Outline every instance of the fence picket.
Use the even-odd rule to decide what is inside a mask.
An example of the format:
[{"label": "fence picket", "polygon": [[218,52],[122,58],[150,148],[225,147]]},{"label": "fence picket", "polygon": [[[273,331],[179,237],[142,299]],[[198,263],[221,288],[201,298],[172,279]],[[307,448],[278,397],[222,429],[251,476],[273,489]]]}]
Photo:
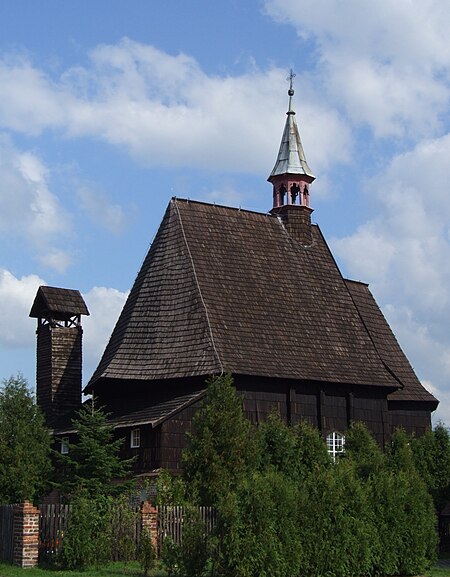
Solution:
[{"label": "fence picket", "polygon": [[[186,510],[183,506],[158,506],[158,548],[160,552],[164,538],[169,537],[176,545],[181,545],[183,534],[183,522]],[[216,510],[212,507],[199,507],[200,517],[204,527],[205,535],[211,535],[215,526],[216,516]]]},{"label": "fence picket", "polygon": [[13,559],[13,505],[2,505],[0,508],[0,560],[4,561],[8,563],[12,563]]},{"label": "fence picket", "polygon": [[69,511],[69,506],[62,504],[48,504],[40,506],[39,537],[39,555],[40,559],[54,556],[59,550],[68,523]]}]

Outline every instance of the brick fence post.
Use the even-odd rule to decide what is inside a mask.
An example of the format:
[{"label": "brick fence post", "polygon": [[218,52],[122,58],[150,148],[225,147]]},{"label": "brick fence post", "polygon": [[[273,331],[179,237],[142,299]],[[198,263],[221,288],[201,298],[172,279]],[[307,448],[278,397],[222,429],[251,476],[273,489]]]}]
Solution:
[{"label": "brick fence post", "polygon": [[26,501],[24,503],[14,506],[13,513],[13,564],[23,568],[35,567],[38,562],[39,534],[39,509],[33,506],[32,502]]},{"label": "brick fence post", "polygon": [[143,501],[141,504],[140,514],[141,512],[141,527],[142,531],[149,531],[154,545],[157,551],[158,539],[158,509],[154,506],[148,501]]}]

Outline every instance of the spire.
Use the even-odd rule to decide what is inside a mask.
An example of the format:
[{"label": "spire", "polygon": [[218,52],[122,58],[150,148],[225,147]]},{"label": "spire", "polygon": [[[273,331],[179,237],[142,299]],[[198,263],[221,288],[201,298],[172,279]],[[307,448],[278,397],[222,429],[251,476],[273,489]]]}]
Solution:
[{"label": "spire", "polygon": [[309,206],[309,186],[315,178],[307,162],[303,148],[296,120],[296,114],[293,108],[293,98],[294,94],[293,85],[293,79],[295,75],[291,69],[288,79],[291,84],[288,91],[289,99],[289,106],[284,130],[276,162],[274,167],[268,179],[273,185],[274,189],[274,208],[288,204]]}]

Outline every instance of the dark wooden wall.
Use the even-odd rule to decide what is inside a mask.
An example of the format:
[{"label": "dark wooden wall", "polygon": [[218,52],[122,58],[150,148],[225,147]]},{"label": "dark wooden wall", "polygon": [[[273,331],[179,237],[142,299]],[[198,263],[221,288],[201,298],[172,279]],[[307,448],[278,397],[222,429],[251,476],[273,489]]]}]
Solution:
[{"label": "dark wooden wall", "polygon": [[[361,421],[365,423],[378,442],[382,446],[388,443],[394,429],[400,425],[408,432],[421,436],[430,425],[430,408],[419,405],[413,409],[406,403],[402,407],[388,406],[386,391],[380,388],[347,386],[319,383],[295,383],[272,379],[245,378],[237,376],[234,383],[242,397],[244,413],[251,422],[258,425],[274,412],[280,415],[284,421],[294,425],[304,419],[313,426],[319,428],[324,437],[333,431],[345,433],[351,422]],[[192,419],[200,404],[198,402],[181,411],[154,429],[147,425],[141,427],[141,447],[137,449],[130,449],[130,428],[127,432],[126,446],[124,456],[136,456],[135,472],[140,473],[162,468],[175,472],[181,472],[181,454],[187,443],[187,433],[192,431]]]},{"label": "dark wooden wall", "polygon": [[412,403],[403,402],[389,402],[389,413],[391,420],[391,427],[393,431],[397,428],[402,428],[409,434],[413,434],[416,436],[420,436],[424,434],[426,430],[431,429],[431,410],[424,410],[420,402]]}]

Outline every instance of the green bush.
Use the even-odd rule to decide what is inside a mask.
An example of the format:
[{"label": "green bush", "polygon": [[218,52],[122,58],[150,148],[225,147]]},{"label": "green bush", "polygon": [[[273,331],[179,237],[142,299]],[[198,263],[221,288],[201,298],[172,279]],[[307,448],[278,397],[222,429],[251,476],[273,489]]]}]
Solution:
[{"label": "green bush", "polygon": [[388,464],[395,478],[395,512],[398,531],[398,571],[405,575],[413,575],[421,573],[433,563],[436,557],[437,546],[436,517],[432,498],[424,482],[417,472],[415,466],[414,457],[411,446],[411,440],[401,429],[394,433],[390,450],[388,454]]},{"label": "green bush", "polygon": [[302,561],[302,573],[312,577],[327,575],[331,577],[358,577],[370,574],[376,549],[377,537],[369,502],[363,483],[357,478],[352,462],[340,459],[335,465],[327,470],[319,469],[303,484],[300,494],[300,504],[301,518],[299,526],[301,543],[304,553]]},{"label": "green bush", "polygon": [[[195,421],[196,430],[185,456],[186,495],[198,495],[202,504],[214,504],[218,514],[215,532],[209,548],[214,573],[228,577],[292,577],[298,575],[313,577],[365,577],[421,574],[434,560],[437,541],[432,500],[415,466],[421,456],[423,475],[441,498],[448,489],[445,479],[424,455],[435,440],[428,438],[417,444],[416,456],[411,450],[412,440],[400,431],[394,434],[391,448],[384,454],[365,426],[356,422],[346,434],[346,453],[333,464],[321,434],[304,422],[290,428],[274,414],[253,433],[244,418],[241,402],[233,389],[230,377],[219,377],[210,384],[207,403],[197,414]],[[180,550],[182,567],[187,575],[200,575],[205,569],[208,549],[199,525]],[[436,449],[444,465],[450,461],[450,440],[446,431],[439,431],[439,445]]]},{"label": "green bush", "polygon": [[153,538],[150,531],[146,529],[144,529],[141,534],[140,539],[138,550],[138,559],[141,566],[146,576],[150,570],[153,569],[156,563],[156,552],[155,547],[153,542]]},{"label": "green bush", "polygon": [[137,559],[137,548],[136,529],[140,519],[138,511],[130,505],[130,499],[126,495],[122,495],[110,503],[110,508],[109,519],[111,538],[111,560],[116,561],[131,561]]},{"label": "green bush", "polygon": [[110,503],[109,498],[98,498],[94,500],[81,488],[72,498],[68,527],[63,539],[60,552],[58,556],[58,560],[64,568],[74,570],[93,566],[97,567],[108,562],[111,556],[111,536],[109,519]]},{"label": "green bush", "polygon": [[183,516],[182,539],[180,550],[180,561],[182,573],[190,577],[198,577],[204,573],[209,556],[209,545],[204,526],[199,511],[198,507],[187,507]]},{"label": "green bush", "polygon": [[235,577],[286,577],[299,574],[302,550],[298,534],[298,501],[296,487],[279,472],[268,471],[262,473],[256,472],[237,487],[236,491],[219,509],[216,535],[218,544],[215,553],[215,566],[220,574]]},{"label": "green bush", "polygon": [[259,455],[254,443],[253,432],[250,422],[245,418],[242,407],[242,401],[232,384],[232,379],[229,374],[209,379],[207,396],[201,408],[195,415],[193,421],[194,434],[190,436],[190,444],[183,453],[183,464],[184,476],[191,493],[198,496],[202,505],[216,506],[219,500],[226,497],[255,467],[255,460]]},{"label": "green bush", "polygon": [[180,569],[181,565],[181,549],[169,536],[165,536],[162,541],[160,558],[164,568],[167,571],[168,577],[179,574]]}]

